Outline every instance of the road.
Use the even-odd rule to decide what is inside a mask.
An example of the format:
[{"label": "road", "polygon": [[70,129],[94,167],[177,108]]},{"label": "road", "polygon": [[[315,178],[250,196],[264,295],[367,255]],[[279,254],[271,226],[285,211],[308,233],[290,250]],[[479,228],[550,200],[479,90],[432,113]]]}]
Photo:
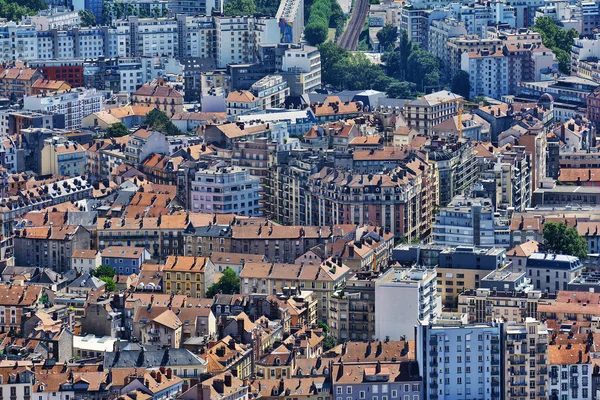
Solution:
[{"label": "road", "polygon": [[360,33],[361,33],[366,19],[368,15],[370,0],[356,0],[349,23],[348,23],[344,32],[338,40],[338,45],[348,50],[354,51],[357,50]]}]

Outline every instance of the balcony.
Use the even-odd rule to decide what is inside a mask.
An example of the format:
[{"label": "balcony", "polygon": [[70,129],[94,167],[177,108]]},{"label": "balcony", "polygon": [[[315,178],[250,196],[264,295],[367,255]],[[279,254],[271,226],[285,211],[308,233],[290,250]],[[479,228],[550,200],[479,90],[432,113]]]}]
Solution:
[{"label": "balcony", "polygon": [[160,330],[158,329],[149,329],[148,332],[149,335],[154,336],[160,336]]}]

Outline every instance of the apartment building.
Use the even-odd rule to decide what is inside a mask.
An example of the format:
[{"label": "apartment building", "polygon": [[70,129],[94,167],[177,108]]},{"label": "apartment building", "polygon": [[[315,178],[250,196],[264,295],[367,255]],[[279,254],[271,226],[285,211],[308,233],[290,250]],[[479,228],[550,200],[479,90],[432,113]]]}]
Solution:
[{"label": "apartment building", "polygon": [[184,294],[196,298],[202,298],[206,296],[206,291],[214,282],[214,275],[215,267],[210,258],[206,257],[172,256],[168,256],[165,263],[163,279],[166,293]]},{"label": "apartment building", "polygon": [[459,110],[462,106],[463,98],[460,96],[447,91],[438,91],[424,96],[416,100],[409,101],[405,103],[402,112],[409,126],[413,127],[423,134],[429,134],[431,128],[439,124],[447,119],[457,115]]},{"label": "apartment building", "polygon": [[4,137],[21,133],[21,130],[31,128],[35,129],[40,128],[51,130],[54,129],[64,129],[64,115],[56,114],[45,112],[18,111],[8,109],[0,111],[0,135]]},{"label": "apartment building", "polygon": [[375,339],[375,283],[377,278],[377,274],[370,272],[358,272],[347,280],[344,287],[332,295],[330,299],[331,309],[330,307],[327,319],[330,330],[329,334],[341,341],[351,340],[356,341],[363,341]]},{"label": "apartment building", "polygon": [[483,50],[478,52],[466,52],[461,55],[461,69],[469,74],[470,78],[470,90],[469,97],[473,98],[477,96],[482,95],[498,99],[509,93],[508,66],[508,56],[503,53],[502,49],[499,48],[494,51]]},{"label": "apartment building", "polygon": [[477,35],[469,35],[453,38],[449,38],[447,45],[449,53],[449,66],[450,76],[452,76],[458,71],[462,69],[462,53],[481,53],[482,51],[486,51],[490,52],[502,46],[502,40],[495,38],[482,38]]},{"label": "apartment building", "polygon": [[167,309],[153,319],[147,324],[141,328],[141,343],[144,344],[166,346],[170,348],[180,348],[183,327],[183,323],[173,311],[169,309]]},{"label": "apartment building", "polygon": [[502,360],[504,356],[501,345],[501,340],[503,336],[503,327],[499,324],[468,324],[465,316],[451,314],[443,316],[434,323],[422,323],[417,326],[417,341],[420,345],[418,359],[422,373],[424,394],[429,399],[460,398],[477,397],[491,399],[503,399]]},{"label": "apartment building", "polygon": [[[407,268],[400,268],[394,267],[382,274],[375,282],[375,337],[384,338],[391,340],[414,339],[414,326],[420,321],[433,323],[441,313],[441,299],[437,292],[437,274],[435,270],[415,267]],[[399,308],[395,299],[403,298],[403,306]]]},{"label": "apartment building", "polygon": [[64,92],[55,93],[47,95],[26,96],[24,99],[24,109],[31,111],[39,111],[48,112],[56,114],[64,114],[65,118],[65,129],[72,130],[81,128],[82,119],[91,114],[103,110],[103,95],[94,89],[77,88]]},{"label": "apartment building", "polygon": [[567,285],[582,272],[584,267],[580,260],[576,257],[558,254],[538,253],[532,253],[527,260],[527,275],[534,285],[535,289],[552,293],[556,293],[560,290],[567,290]]},{"label": "apartment building", "polygon": [[113,268],[118,275],[122,275],[139,274],[142,264],[151,257],[150,253],[144,248],[138,247],[116,246],[109,246],[104,248],[100,255],[101,265],[107,265]]},{"label": "apartment building", "polygon": [[565,334],[561,332],[558,336],[558,340],[548,346],[548,387],[547,392],[551,397],[572,399],[581,398],[590,398],[594,390],[592,380],[594,366],[591,357],[592,357],[591,348],[587,334],[584,340],[576,339],[572,333]]},{"label": "apartment building", "polygon": [[468,289],[461,292],[458,297],[458,311],[467,315],[470,323],[490,323],[501,319],[505,321],[513,321],[521,324],[527,317],[537,318],[539,304],[551,304],[557,296],[534,289],[530,281],[526,276],[525,272],[521,272],[510,266],[501,269],[492,271],[481,280],[479,289]]},{"label": "apartment building", "polygon": [[234,118],[238,116],[256,113],[263,111],[261,98],[256,97],[251,91],[245,90],[243,91],[233,91],[228,94],[226,100],[226,110],[228,118]]},{"label": "apartment building", "polygon": [[321,87],[321,61],[320,54],[317,48],[303,44],[299,46],[291,46],[286,49],[282,58],[281,70],[280,74],[287,82],[290,91],[289,96],[300,96],[312,92]]},{"label": "apartment building", "polygon": [[161,111],[169,117],[183,112],[184,110],[183,106],[184,98],[183,94],[172,87],[161,82],[155,83],[145,84],[132,93],[131,102],[133,106],[153,106]]},{"label": "apartment building", "polygon": [[448,207],[444,207],[440,208],[440,213],[435,217],[435,221],[433,225],[433,242],[440,245],[455,246],[465,246],[494,247],[496,244],[495,230],[496,232],[495,211],[489,199],[466,198],[461,196],[456,196]]},{"label": "apartment building", "polygon": [[56,271],[66,272],[70,269],[71,263],[70,257],[76,249],[82,249],[87,250],[91,248],[91,234],[85,227],[76,225],[69,225],[57,227],[50,226],[22,228],[15,231],[14,246],[14,251],[15,261],[20,265],[36,265],[41,267],[50,268]]},{"label": "apartment building", "polygon": [[539,319],[549,319],[563,321],[587,322],[591,321],[593,316],[599,314],[600,297],[600,293],[588,292],[581,292],[561,290],[557,293],[555,302],[548,304],[542,304],[538,305]]},{"label": "apartment building", "polygon": [[394,233],[396,237],[404,237],[409,240],[426,238],[430,234],[433,209],[435,202],[432,185],[434,180],[433,171],[428,165],[417,158],[410,162],[387,173],[379,174],[358,174],[330,168],[324,168],[317,173],[310,176],[307,183],[305,223],[310,225],[353,224],[362,224],[371,223]]},{"label": "apartment building", "polygon": [[45,175],[47,174],[73,177],[76,176],[83,176],[86,172],[86,149],[78,143],[68,140],[63,136],[56,136],[45,140],[41,155],[41,174]]},{"label": "apartment building", "polygon": [[260,178],[252,176],[246,168],[237,167],[218,167],[210,169],[199,169],[195,172],[194,179],[191,183],[191,211],[200,212],[233,213],[238,215],[253,216],[261,216],[261,188],[259,184]]},{"label": "apartment building", "polygon": [[125,148],[125,155],[127,162],[136,166],[143,162],[146,158],[152,154],[169,154],[169,144],[165,136],[161,132],[142,129],[138,129],[132,134],[130,136]]},{"label": "apartment building", "polygon": [[22,324],[34,312],[42,295],[43,287],[34,285],[15,285],[1,284],[0,289],[5,294],[0,300],[0,333],[6,333],[12,330],[21,331]]},{"label": "apartment building", "polygon": [[42,73],[39,70],[31,68],[27,68],[22,65],[14,65],[0,69],[0,93],[3,97],[11,99],[14,101],[23,99],[24,97],[32,94],[32,86],[37,80],[43,77]]},{"label": "apartment building", "polygon": [[443,19],[441,20],[434,20],[429,28],[428,35],[428,51],[433,55],[440,59],[440,64],[446,77],[451,78],[451,55],[450,48],[448,44],[449,40],[453,38],[462,38],[468,35],[464,23],[455,19]]},{"label": "apartment building", "polygon": [[279,23],[281,43],[300,43],[304,27],[304,2],[301,0],[285,0],[280,3],[275,17]]},{"label": "apartment building", "polygon": [[505,325],[505,352],[504,357],[506,369],[505,374],[506,379],[505,394],[506,399],[514,400],[523,398],[540,399],[548,398],[548,345],[550,341],[550,334],[545,322],[541,322],[529,316],[523,323],[517,323],[510,322]]},{"label": "apartment building", "polygon": [[313,291],[319,302],[318,317],[321,321],[326,322],[330,306],[330,300],[334,293],[343,286],[349,274],[349,268],[341,263],[337,264],[333,258],[325,260],[322,264],[299,264],[261,263],[246,263],[240,274],[240,290],[241,294],[259,293],[272,294],[283,293],[285,288],[294,286],[299,288]]}]

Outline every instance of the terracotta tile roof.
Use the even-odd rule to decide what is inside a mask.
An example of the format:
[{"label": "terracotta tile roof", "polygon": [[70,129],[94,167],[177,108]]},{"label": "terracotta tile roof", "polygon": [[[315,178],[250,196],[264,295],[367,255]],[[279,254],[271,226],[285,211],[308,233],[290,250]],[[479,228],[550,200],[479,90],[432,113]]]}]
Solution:
[{"label": "terracotta tile roof", "polygon": [[226,101],[229,102],[234,102],[249,103],[256,102],[258,99],[250,92],[246,90],[242,90],[244,91],[233,91],[228,94]]},{"label": "terracotta tile roof", "polygon": [[217,125],[216,128],[224,134],[227,138],[231,139],[262,133],[267,131],[267,126],[268,125],[264,124],[249,126],[244,125],[244,129],[243,129],[235,123],[229,123],[225,124]]},{"label": "terracotta tile roof", "polygon": [[308,399],[312,399],[321,394],[319,390],[325,386],[327,377],[320,377],[304,376],[299,378],[279,379],[256,379],[250,382],[251,391],[257,399],[264,398],[276,398],[280,396],[285,398],[292,397],[300,400],[304,398]]},{"label": "terracotta tile roof", "polygon": [[148,84],[144,84],[138,89],[133,93],[133,96],[161,97],[168,98],[183,98],[183,94],[176,90],[170,86],[166,85],[154,84],[156,85]]},{"label": "terracotta tile roof", "polygon": [[142,255],[145,249],[140,247],[116,246],[111,246],[104,248],[101,253],[102,257],[108,257],[134,259],[139,259]]},{"label": "terracotta tile roof", "polygon": [[404,147],[385,147],[382,149],[360,150],[355,150],[353,154],[353,159],[356,161],[383,161],[404,160],[410,157],[411,153],[408,148]]},{"label": "terracotta tile roof", "polygon": [[67,90],[71,88],[71,87],[67,82],[59,80],[54,80],[38,79],[32,84],[31,88],[41,90],[50,90],[54,91],[63,90]]},{"label": "terracotta tile roof", "polygon": [[164,271],[197,272],[203,272],[207,262],[209,259],[206,257],[180,256],[168,256],[165,263]]},{"label": "terracotta tile roof", "polygon": [[152,135],[153,131],[144,129],[139,129],[130,136],[142,139],[146,139]]},{"label": "terracotta tile roof", "polygon": [[406,341],[372,342],[346,342],[342,349],[343,355],[336,361],[353,362],[378,361],[384,362],[393,360],[400,361],[416,360],[415,345],[413,340]]},{"label": "terracotta tile roof", "polygon": [[600,181],[600,168],[560,168],[559,172],[558,181],[561,182],[569,182],[573,183],[578,182],[596,182]]},{"label": "terracotta tile roof", "polygon": [[262,262],[266,261],[266,255],[258,255],[237,253],[221,252],[214,251],[210,256],[211,261],[216,264],[224,264],[241,265],[247,262]]},{"label": "terracotta tile roof", "polygon": [[178,113],[172,116],[171,120],[182,120],[205,121],[210,121],[214,123],[218,122],[225,121],[227,117],[225,112],[186,112],[182,113]]},{"label": "terracotta tile roof", "polygon": [[175,330],[182,326],[182,322],[175,313],[171,310],[165,310],[165,311],[153,319],[153,321],[159,324],[167,327],[171,329]]},{"label": "terracotta tile roof", "polygon": [[342,102],[338,96],[329,96],[321,103],[312,105],[311,108],[317,117],[326,116],[336,115],[353,114],[358,114],[361,112],[361,108],[358,102]]},{"label": "terracotta tile roof", "polygon": [[534,240],[531,240],[524,243],[517,245],[511,249],[506,252],[506,256],[528,257],[532,254],[540,251],[540,243]]},{"label": "terracotta tile roof", "polygon": [[552,304],[538,304],[538,312],[542,313],[542,312],[550,314],[555,313],[584,314],[596,315],[600,313],[600,293],[565,291],[558,291],[556,301]]},{"label": "terracotta tile roof", "polygon": [[314,227],[292,226],[282,226],[270,224],[267,226],[260,224],[258,225],[250,225],[240,226],[236,225],[232,227],[232,237],[235,239],[267,239],[271,240],[284,239],[297,239],[302,237],[311,238],[328,238],[331,234],[330,227]]},{"label": "terracotta tile roof", "polygon": [[79,229],[84,229],[86,228],[76,225],[66,225],[58,227],[47,226],[24,228],[15,230],[15,236],[30,239],[55,240],[71,240],[72,236],[76,234]]},{"label": "terracotta tile roof", "polygon": [[[226,372],[205,380],[198,384],[199,385],[210,390],[210,394],[209,398],[214,400],[225,398],[237,398],[236,394],[243,390],[244,390],[244,382],[235,376],[228,372]],[[216,385],[215,381],[223,382],[223,385],[219,384],[218,386],[222,386],[222,391],[221,389],[217,390],[215,387]],[[224,384],[224,382],[229,379],[231,379],[231,385]],[[247,394],[244,398],[248,398]]]},{"label": "terracotta tile roof", "polygon": [[572,365],[584,363],[585,364],[591,363],[591,357],[586,344],[568,344],[566,345],[561,344],[557,345],[548,345],[548,359],[550,365]]},{"label": "terracotta tile roof", "polygon": [[184,161],[183,157],[170,157],[166,155],[158,154],[153,153],[146,158],[142,163],[142,167],[149,168],[157,169],[163,171],[165,171],[170,161],[172,163],[173,171],[177,171],[180,164]]},{"label": "terracotta tile roof", "polygon": [[201,156],[215,154],[216,152],[212,147],[201,144],[197,145],[194,145],[183,148],[183,150],[187,152],[194,160],[199,160]]},{"label": "terracotta tile roof", "polygon": [[38,70],[30,68],[14,67],[9,67],[0,70],[0,79],[26,80],[31,80],[35,75]]},{"label": "terracotta tile roof", "polygon": [[94,259],[95,259],[97,254],[97,250],[94,250],[74,249],[76,250],[73,250],[71,258]]},{"label": "terracotta tile roof", "polygon": [[368,135],[370,136],[361,136],[353,138],[350,143],[351,146],[372,145],[376,145],[383,144],[383,138],[380,136]]}]

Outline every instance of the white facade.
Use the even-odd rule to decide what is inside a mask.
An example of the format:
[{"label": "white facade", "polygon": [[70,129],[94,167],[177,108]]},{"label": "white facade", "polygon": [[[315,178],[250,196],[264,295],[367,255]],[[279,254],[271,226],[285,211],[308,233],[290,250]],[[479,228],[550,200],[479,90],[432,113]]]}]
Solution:
[{"label": "white facade", "polygon": [[81,24],[81,19],[77,11],[72,11],[61,8],[54,8],[52,9],[39,11],[37,15],[29,17],[30,22],[36,26],[39,30],[60,29],[66,29],[74,27],[79,27]]},{"label": "white facade", "polygon": [[74,89],[69,91],[48,95],[26,96],[24,99],[24,109],[34,111],[43,111],[65,115],[65,129],[69,130],[81,128],[81,123],[82,119],[91,114],[103,110],[103,95],[94,89]]},{"label": "white facade", "polygon": [[461,69],[469,73],[470,79],[470,97],[473,98],[479,95],[483,95],[498,99],[502,96],[508,94],[509,89],[508,80],[508,57],[499,50],[494,53],[484,50],[477,53],[472,52],[468,53],[463,53],[461,57]]},{"label": "white facade", "polygon": [[438,216],[436,216],[433,228],[433,240],[436,244],[452,246],[470,246],[493,247],[495,243],[494,212],[491,204],[484,204],[482,199],[456,199],[447,207],[442,207]]},{"label": "white facade", "polygon": [[[375,337],[392,340],[399,340],[403,337],[409,340],[414,339],[414,327],[418,321],[430,322],[436,319],[441,313],[441,299],[437,294],[437,278],[435,269],[428,270],[424,269],[391,268],[375,281]],[[402,306],[397,302],[402,298]]]},{"label": "white facade", "polygon": [[252,177],[247,169],[238,167],[218,167],[207,170],[196,171],[191,191],[192,207],[192,212],[221,213],[233,213],[237,215],[254,216],[262,216],[260,201],[262,197],[259,177]]},{"label": "white facade", "polygon": [[309,93],[321,87],[321,64],[320,53],[316,47],[305,45],[299,48],[291,48],[286,50],[282,59],[282,71],[285,72],[293,73],[297,76],[292,81],[288,79],[288,83],[290,87],[291,93],[293,96]]},{"label": "white facade", "polygon": [[[553,364],[551,357],[549,368],[549,383],[548,388],[551,398],[554,396],[559,399],[587,399],[591,398],[595,395],[592,391],[592,374],[594,367],[589,359],[590,353],[584,353],[584,349],[569,349],[570,345],[563,345],[561,351],[571,351],[579,353],[580,350],[583,353],[581,362],[572,364]],[[578,396],[573,396],[574,392]]]}]

